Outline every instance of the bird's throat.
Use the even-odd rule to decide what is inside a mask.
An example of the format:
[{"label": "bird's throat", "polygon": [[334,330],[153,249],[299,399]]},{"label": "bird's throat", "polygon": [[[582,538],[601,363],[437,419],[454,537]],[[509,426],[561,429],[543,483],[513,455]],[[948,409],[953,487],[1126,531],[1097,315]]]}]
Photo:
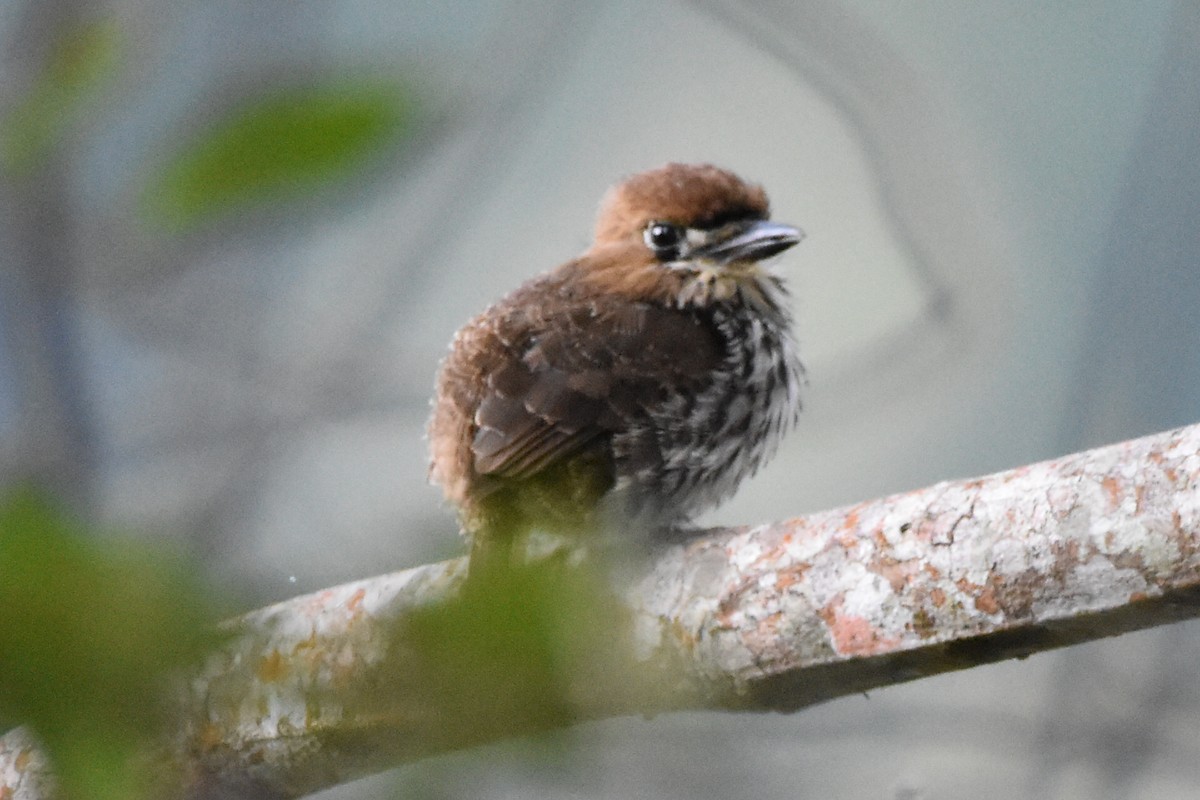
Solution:
[{"label": "bird's throat", "polygon": [[692,264],[677,296],[677,304],[680,308],[695,307],[703,308],[718,303],[740,302],[770,314],[779,313],[783,307],[782,301],[786,292],[779,277],[773,274],[757,262],[746,261],[723,264]]}]

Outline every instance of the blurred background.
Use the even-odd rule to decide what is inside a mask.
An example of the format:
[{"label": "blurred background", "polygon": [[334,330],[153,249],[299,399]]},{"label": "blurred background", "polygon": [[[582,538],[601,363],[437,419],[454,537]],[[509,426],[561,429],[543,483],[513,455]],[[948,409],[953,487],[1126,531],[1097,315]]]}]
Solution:
[{"label": "blurred background", "polygon": [[[290,0],[5,0],[0,3],[0,489],[33,480],[89,521],[184,547],[245,608],[335,583],[459,554],[453,517],[425,481],[424,424],[435,368],[455,328],[511,287],[586,248],[598,199],[615,179],[669,160],[714,161],[765,185],[777,219],[804,227],[809,237],[779,263],[792,288],[809,379],[802,422],[776,461],[707,522],[751,522],[803,513],[1200,421],[1200,3],[1181,2],[951,2],[610,0],[606,2],[345,0],[335,4]],[[1200,787],[1200,626],[1183,624],[851,698],[787,717],[686,714],[583,725],[562,748],[507,744],[437,759],[330,791],[328,797],[823,798],[1181,798]]]}]

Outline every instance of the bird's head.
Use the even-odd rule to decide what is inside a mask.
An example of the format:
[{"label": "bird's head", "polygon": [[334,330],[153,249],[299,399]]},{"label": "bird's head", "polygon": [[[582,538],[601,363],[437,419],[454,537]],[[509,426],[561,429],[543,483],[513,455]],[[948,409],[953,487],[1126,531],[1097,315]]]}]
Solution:
[{"label": "bird's head", "polygon": [[777,306],[781,281],[762,266],[760,262],[797,244],[804,237],[799,229],[769,221],[769,204],[763,189],[713,165],[672,164],[633,176],[613,188],[603,201],[596,228],[590,273],[604,288],[636,299],[655,300],[678,306],[702,306],[739,297],[748,302]]}]

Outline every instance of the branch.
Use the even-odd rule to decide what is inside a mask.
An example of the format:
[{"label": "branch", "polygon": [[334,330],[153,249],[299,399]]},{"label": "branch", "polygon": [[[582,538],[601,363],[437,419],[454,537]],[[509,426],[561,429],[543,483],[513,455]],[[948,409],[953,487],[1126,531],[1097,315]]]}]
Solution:
[{"label": "branch", "polygon": [[[530,654],[527,640],[498,655],[476,648],[453,619],[490,613],[529,590],[469,597],[462,560],[420,567],[303,596],[247,615],[236,622],[238,636],[189,681],[173,759],[186,768],[194,797],[223,792],[292,797],[435,753],[593,718],[685,708],[793,710],[843,695],[1200,615],[1200,424],[974,480],[952,482],[780,523],[711,531],[658,544],[648,558],[618,568],[621,623],[603,628],[604,615],[573,619],[563,671],[522,677],[518,662]],[[438,645],[477,668],[466,673],[427,648],[410,621],[424,618],[440,621]],[[556,696],[549,710],[528,700],[527,690]],[[466,604],[460,617],[435,617],[455,604]],[[0,775],[10,781],[1,738]]]}]

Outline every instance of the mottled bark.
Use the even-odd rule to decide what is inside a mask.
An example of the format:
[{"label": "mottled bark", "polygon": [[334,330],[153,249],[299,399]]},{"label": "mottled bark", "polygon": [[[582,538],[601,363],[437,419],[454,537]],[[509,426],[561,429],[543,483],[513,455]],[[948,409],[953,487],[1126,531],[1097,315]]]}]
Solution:
[{"label": "mottled bark", "polygon": [[[444,604],[480,602],[468,612],[495,607],[498,597],[464,591],[465,565],[460,560],[431,565],[302,596],[238,619],[236,637],[187,683],[178,739],[167,747],[190,775],[192,795],[296,796],[425,755],[591,718],[683,708],[792,710],[850,693],[1196,616],[1200,594],[1200,426],[1193,426],[977,479],[952,482],[784,522],[710,531],[660,544],[644,559],[621,563],[617,579],[621,625],[567,638],[576,651],[545,693],[554,697],[554,713],[533,713],[490,690],[497,677],[477,650],[464,650],[480,673],[463,672],[471,686],[446,682],[449,662],[430,657],[405,621]],[[18,779],[39,763],[20,739],[0,738],[0,797],[38,797]],[[570,617],[571,624],[588,625],[587,613]]]}]

